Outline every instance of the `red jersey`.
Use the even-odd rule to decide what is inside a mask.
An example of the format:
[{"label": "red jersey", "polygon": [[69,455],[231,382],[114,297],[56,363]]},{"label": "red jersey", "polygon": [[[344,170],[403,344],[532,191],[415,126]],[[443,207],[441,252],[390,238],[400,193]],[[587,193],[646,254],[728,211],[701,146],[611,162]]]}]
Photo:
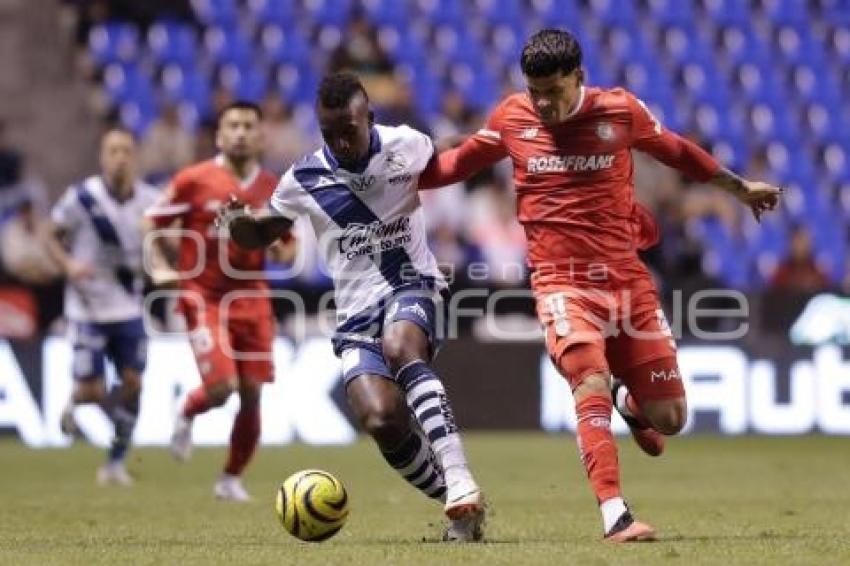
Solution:
[{"label": "red jersey", "polygon": [[650,213],[634,201],[632,148],[641,150],[699,180],[707,180],[719,170],[719,163],[694,144],[663,128],[642,102],[626,90],[583,87],[575,111],[565,120],[552,126],[541,121],[528,95],[522,92],[508,97],[493,111],[486,125],[459,147],[441,153],[420,178],[420,187],[425,188],[454,183],[505,157],[512,159],[517,198],[518,220],[524,226],[528,243],[528,259],[532,268],[562,270],[563,265],[586,267],[590,263],[616,268],[637,261],[637,250],[657,242],[657,229]]},{"label": "red jersey", "polygon": [[[265,258],[265,250],[244,250],[228,239],[225,245],[213,225],[217,212],[234,194],[241,201],[256,209],[264,206],[275,189],[277,182],[276,176],[259,168],[250,178],[241,181],[216,158],[182,169],[173,179],[170,189],[147,213],[157,226],[165,226],[178,219],[182,220],[182,228],[198,236],[185,236],[180,239],[178,269],[181,273],[198,272],[193,277],[181,279],[181,289],[200,292],[205,300],[218,301],[228,292],[236,290],[268,290],[268,285],[262,274]],[[268,308],[268,300],[260,300],[264,313]],[[247,301],[246,310],[258,305],[253,301]],[[228,273],[242,272],[240,276],[234,277]]]}]

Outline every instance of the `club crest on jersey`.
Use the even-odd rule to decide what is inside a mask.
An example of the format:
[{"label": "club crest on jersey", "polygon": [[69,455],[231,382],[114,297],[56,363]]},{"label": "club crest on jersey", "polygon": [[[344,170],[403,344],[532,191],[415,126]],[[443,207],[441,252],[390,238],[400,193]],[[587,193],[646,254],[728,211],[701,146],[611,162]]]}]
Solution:
[{"label": "club crest on jersey", "polygon": [[349,183],[352,189],[357,192],[364,192],[370,188],[375,181],[375,177],[371,175],[367,176],[363,176],[354,178],[349,180]]},{"label": "club crest on jersey", "polygon": [[612,140],[615,136],[615,132],[613,127],[610,123],[606,122],[602,122],[597,125],[596,132],[597,136],[604,141],[608,141]]},{"label": "club crest on jersey", "polygon": [[538,133],[538,128],[534,127],[529,127],[524,129],[523,129],[519,137],[526,140],[533,139],[537,137]]},{"label": "club crest on jersey", "polygon": [[405,170],[407,165],[406,161],[402,155],[397,152],[391,151],[387,153],[385,163],[389,173],[399,173]]}]

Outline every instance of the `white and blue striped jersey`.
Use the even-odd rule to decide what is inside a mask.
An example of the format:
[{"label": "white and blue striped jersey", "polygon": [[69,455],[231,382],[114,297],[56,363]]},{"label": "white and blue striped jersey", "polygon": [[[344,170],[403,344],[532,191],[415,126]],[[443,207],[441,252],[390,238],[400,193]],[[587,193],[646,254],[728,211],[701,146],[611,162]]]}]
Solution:
[{"label": "white and blue striped jersey", "polygon": [[269,202],[273,210],[291,220],[303,215],[309,218],[318,241],[319,252],[327,265],[335,287],[335,299],[340,323],[374,305],[397,289],[425,278],[432,280],[437,291],[447,287],[427,243],[426,227],[418,193],[418,178],[435,151],[429,137],[405,125],[397,127],[376,125],[371,129],[370,154],[362,171],[348,171],[340,167],[327,145],[299,160],[283,176]]},{"label": "white and blue striped jersey", "polygon": [[142,313],[143,234],[142,223],[144,211],[156,201],[160,191],[140,181],[135,182],[133,196],[122,203],[113,197],[100,176],[92,176],[80,183],[69,187],[52,209],[52,221],[67,234],[70,256],[77,261],[92,265],[94,276],[81,280],[67,283],[65,290],[65,316],[72,321],[104,323],[124,321],[140,317]]}]

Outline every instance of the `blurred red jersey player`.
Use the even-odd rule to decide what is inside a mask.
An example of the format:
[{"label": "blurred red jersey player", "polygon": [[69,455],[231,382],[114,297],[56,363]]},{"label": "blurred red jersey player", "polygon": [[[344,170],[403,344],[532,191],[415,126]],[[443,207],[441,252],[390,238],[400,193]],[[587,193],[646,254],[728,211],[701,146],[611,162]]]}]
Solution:
[{"label": "blurred red jersey player", "polygon": [[[219,117],[216,141],[220,154],[213,159],[185,168],[176,175],[160,201],[146,213],[156,228],[175,226],[186,232],[180,237],[177,268],[181,275],[179,307],[186,319],[190,334],[190,341],[203,384],[189,393],[175,424],[171,449],[177,459],[187,460],[191,451],[191,424],[195,416],[224,403],[234,391],[239,391],[240,407],[233,426],[227,463],[214,491],[218,498],[241,501],[249,498],[239,478],[253,453],[260,437],[260,392],[263,383],[274,381],[271,353],[275,325],[264,274],[265,251],[245,251],[220,237],[214,225],[217,210],[234,197],[250,207],[264,207],[277,185],[276,177],[260,168],[261,136],[261,110],[254,103],[236,102],[223,109]],[[291,251],[283,241],[276,248],[278,256],[285,256]],[[155,242],[162,243],[164,238],[156,238]]]},{"label": "blurred red jersey player", "polygon": [[756,217],[777,205],[780,189],[764,183],[747,181],[720,166],[711,156],[691,142],[665,129],[638,98],[621,88],[608,90],[584,86],[580,46],[569,32],[551,29],[538,32],[524,46],[521,63],[528,90],[505,98],[492,113],[485,127],[458,147],[440,153],[421,176],[421,189],[455,183],[508,156],[513,161],[518,217],[526,232],[532,284],[550,358],[572,387],[578,420],[577,435],[581,458],[602,511],[604,538],[616,542],[654,539],[654,528],[634,520],[621,495],[617,450],[609,425],[613,405],[624,416],[641,448],[653,456],[663,452],[663,434],[675,434],[683,428],[687,414],[685,394],[676,360],[675,342],[662,312],[652,278],[636,252],[657,242],[658,231],[651,214],[634,200],[632,149],[643,151],[694,179],[723,187],[752,208]]}]

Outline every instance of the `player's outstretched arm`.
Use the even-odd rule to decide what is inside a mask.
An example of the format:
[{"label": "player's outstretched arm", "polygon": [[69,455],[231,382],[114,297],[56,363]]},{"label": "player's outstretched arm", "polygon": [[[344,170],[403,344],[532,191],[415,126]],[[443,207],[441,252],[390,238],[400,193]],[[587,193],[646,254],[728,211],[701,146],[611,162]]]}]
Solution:
[{"label": "player's outstretched arm", "polygon": [[478,139],[480,134],[476,134],[457,145],[457,140],[437,142],[437,147],[456,146],[442,151],[434,155],[420,176],[419,183],[419,190],[426,190],[454,184],[467,179],[473,176],[484,168],[491,166],[506,156],[506,152],[502,146]]},{"label": "player's outstretched arm", "polygon": [[249,211],[247,206],[233,196],[231,201],[222,207],[217,214],[216,226],[220,229],[226,226],[232,240],[239,246],[246,249],[258,249],[267,247],[285,235],[291,228],[293,224],[291,220],[267,211],[253,214]]},{"label": "player's outstretched arm", "polygon": [[756,220],[760,221],[761,216],[764,212],[774,210],[778,204],[783,189],[764,182],[747,180],[722,167],[714,176],[710,178],[709,182],[731,193],[740,201],[750,207]]}]

